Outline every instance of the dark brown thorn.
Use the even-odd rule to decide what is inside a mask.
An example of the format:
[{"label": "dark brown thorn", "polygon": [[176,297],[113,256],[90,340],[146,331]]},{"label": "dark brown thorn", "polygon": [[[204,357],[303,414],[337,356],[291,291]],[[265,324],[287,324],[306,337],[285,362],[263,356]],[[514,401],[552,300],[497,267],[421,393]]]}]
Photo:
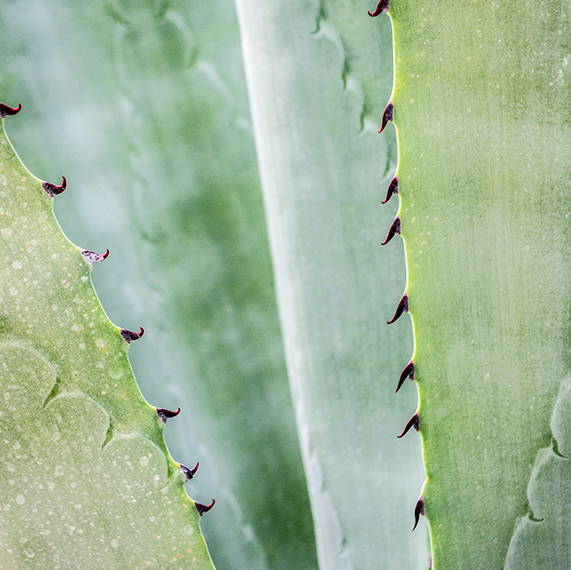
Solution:
[{"label": "dark brown thorn", "polygon": [[195,475],[199,467],[199,462],[197,462],[195,466],[192,468],[190,468],[183,464],[179,464],[181,470],[185,477],[186,482],[187,481],[193,479],[194,475]]},{"label": "dark brown thorn", "polygon": [[396,388],[395,393],[399,393],[398,392],[407,378],[410,378],[410,380],[414,380],[414,376],[415,368],[412,359],[404,368],[401,374]]},{"label": "dark brown thorn", "polygon": [[9,115],[11,115],[10,116],[18,114],[22,108],[22,104],[18,104],[18,106],[13,108],[9,106],[4,103],[0,103],[0,117],[4,118],[5,117]]},{"label": "dark brown thorn", "polygon": [[47,182],[42,182],[42,186],[45,192],[51,197],[61,194],[65,190],[67,182],[65,176],[62,176],[62,182],[60,186]]},{"label": "dark brown thorn", "polygon": [[379,15],[384,12],[387,12],[389,8],[389,1],[391,0],[380,0],[376,8],[373,12],[369,11],[368,10],[368,15],[372,17],[375,17]]},{"label": "dark brown thorn", "polygon": [[144,328],[140,326],[140,330],[138,333],[125,329],[121,329],[121,335],[126,342],[129,343],[135,340],[137,340],[141,338],[144,334]]},{"label": "dark brown thorn", "polygon": [[200,516],[212,509],[215,504],[215,500],[213,498],[211,502],[209,505],[205,505],[197,502],[194,503],[197,510]]},{"label": "dark brown thorn", "polygon": [[387,235],[385,239],[381,244],[383,246],[388,244],[392,240],[394,236],[401,233],[401,229],[400,218],[396,217],[390,227]]},{"label": "dark brown thorn", "polygon": [[383,113],[382,119],[381,126],[378,132],[379,134],[382,133],[388,122],[392,121],[393,119],[393,112],[394,108],[392,102],[389,102],[385,109]]},{"label": "dark brown thorn", "polygon": [[163,408],[156,408],[157,413],[160,418],[163,422],[164,423],[166,423],[168,419],[173,418],[179,415],[181,409],[180,407],[175,411]]},{"label": "dark brown thorn", "polygon": [[418,433],[420,425],[419,415],[415,413],[409,420],[401,434],[396,437],[400,439],[405,436],[410,429],[414,428]]},{"label": "dark brown thorn", "polygon": [[394,194],[398,194],[398,192],[399,182],[397,177],[394,177],[389,184],[387,192],[386,197],[380,204],[384,204],[388,202]]},{"label": "dark brown thorn", "polygon": [[424,515],[424,502],[422,497],[420,497],[417,502],[414,511],[414,516],[415,520],[414,525],[411,532],[413,532],[416,528],[419,522],[420,516],[420,515]]},{"label": "dark brown thorn", "polygon": [[404,312],[408,312],[408,297],[405,293],[399,302],[399,303],[393,316],[386,324],[393,324]]},{"label": "dark brown thorn", "polygon": [[98,253],[88,250],[82,250],[81,253],[84,258],[87,262],[91,264],[105,260],[108,257],[110,252],[107,248],[104,254],[96,254]]}]

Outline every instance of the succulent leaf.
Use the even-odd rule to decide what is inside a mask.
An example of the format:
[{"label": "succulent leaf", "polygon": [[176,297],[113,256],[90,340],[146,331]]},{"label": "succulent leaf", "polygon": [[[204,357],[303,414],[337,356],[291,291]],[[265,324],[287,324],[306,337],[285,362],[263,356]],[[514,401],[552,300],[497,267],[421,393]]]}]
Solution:
[{"label": "succulent leaf", "polygon": [[120,330],[108,320],[92,288],[89,266],[78,248],[66,240],[53,215],[53,199],[43,191],[41,182],[25,170],[2,131],[0,138],[0,241],[3,247],[0,268],[0,379],[3,395],[0,411],[0,455],[0,503],[4,506],[0,524],[0,565],[4,568],[131,568],[150,567],[207,569],[213,567],[198,525],[199,512],[185,494],[182,477],[165,448],[161,425],[154,409],[145,402],[134,379]]},{"label": "succulent leaf", "polygon": [[238,0],[238,11],[262,178],[288,366],[315,522],[320,566],[324,568],[426,568],[428,557],[424,532],[411,535],[411,515],[423,478],[419,437],[395,439],[415,405],[414,391],[402,389],[395,397],[394,387],[406,362],[410,360],[410,326],[406,317],[390,327],[384,322],[404,289],[404,256],[399,239],[385,249],[378,246],[394,215],[394,204],[380,207],[394,167],[394,138],[376,135],[378,116],[382,109],[378,94],[388,96],[392,80],[390,23],[385,18],[371,19],[358,1],[261,3],[256,0]]},{"label": "succulent leaf", "polygon": [[[0,37],[14,56],[3,68],[11,94],[20,98],[35,120],[9,125],[27,164],[50,180],[65,171],[70,186],[57,202],[58,217],[73,240],[101,254],[107,246],[113,252],[105,262],[94,266],[96,288],[113,321],[135,332],[143,324],[146,336],[130,345],[130,356],[145,395],[155,405],[184,412],[165,426],[173,456],[189,468],[200,460],[200,471],[187,485],[207,505],[213,496],[217,504],[200,522],[218,568],[315,568],[316,558],[311,514],[293,415],[273,287],[271,262],[241,59],[238,27],[232,0],[82,2],[58,0],[47,11],[43,2],[18,1],[0,10],[5,27]],[[53,62],[66,62],[58,70],[58,83],[66,89],[55,89],[52,74]],[[83,160],[76,161],[68,149],[74,148]]]},{"label": "succulent leaf", "polygon": [[[391,2],[389,13],[394,24],[396,75],[392,99],[399,146],[398,174],[402,236],[406,243],[409,308],[415,327],[415,380],[420,393],[420,423],[427,473],[423,509],[430,524],[434,568],[571,568],[571,549],[561,533],[571,525],[568,464],[553,450],[550,418],[561,384],[569,375],[569,250],[569,141],[571,123],[567,69],[569,9],[565,2],[542,0],[511,2],[467,2],[398,0]],[[569,399],[558,401],[559,417],[569,412]]]}]

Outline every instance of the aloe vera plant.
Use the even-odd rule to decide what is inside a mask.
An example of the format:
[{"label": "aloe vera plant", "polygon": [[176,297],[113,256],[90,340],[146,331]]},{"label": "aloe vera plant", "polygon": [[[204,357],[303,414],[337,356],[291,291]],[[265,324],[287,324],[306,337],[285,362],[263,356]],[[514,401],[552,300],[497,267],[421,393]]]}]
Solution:
[{"label": "aloe vera plant", "polygon": [[[9,96],[21,98],[29,115],[8,126],[27,163],[45,177],[66,173],[71,187],[57,202],[59,218],[69,236],[94,248],[103,238],[113,253],[95,276],[96,288],[113,321],[146,328],[145,336],[131,348],[131,358],[145,396],[152,402],[182,411],[165,433],[174,457],[191,465],[200,460],[200,476],[192,480],[192,493],[207,500],[216,496],[216,507],[201,523],[217,568],[316,567],[316,559],[310,508],[295,429],[274,296],[271,269],[242,65],[237,23],[231,0],[211,2],[141,2],[81,3],[61,0],[46,13],[42,3],[17,2],[0,9],[4,50],[15,55],[2,69]],[[53,62],[65,61],[57,82],[66,89],[54,89]],[[83,160],[75,161],[68,149],[76,148]]]},{"label": "aloe vera plant", "polygon": [[[4,513],[0,520],[0,563],[3,568],[187,567],[213,568],[197,520],[209,507],[186,499],[183,484],[190,472],[170,459],[163,440],[163,419],[143,400],[132,374],[127,356],[128,340],[137,336],[112,324],[101,308],[90,281],[90,264],[104,260],[105,255],[78,249],[63,235],[52,213],[52,199],[66,187],[40,181],[23,168],[2,130],[0,141],[1,186],[0,191],[0,234],[3,254],[0,266],[0,296],[2,308],[0,355],[3,396],[1,409],[2,455],[0,494]],[[14,109],[0,104],[0,115],[13,114]]]}]

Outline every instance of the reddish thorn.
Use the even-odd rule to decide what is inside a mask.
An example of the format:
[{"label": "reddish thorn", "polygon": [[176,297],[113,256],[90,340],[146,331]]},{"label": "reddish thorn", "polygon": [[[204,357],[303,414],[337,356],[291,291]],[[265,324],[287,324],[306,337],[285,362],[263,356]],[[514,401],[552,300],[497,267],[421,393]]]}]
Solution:
[{"label": "reddish thorn", "polygon": [[398,192],[399,182],[397,177],[394,177],[391,181],[388,187],[386,198],[381,202],[381,204],[385,204],[389,201],[393,194],[398,194]]},{"label": "reddish thorn", "polygon": [[157,413],[161,420],[162,420],[165,424],[168,419],[173,418],[179,415],[181,409],[180,407],[175,411],[163,408],[156,408]]},{"label": "reddish thorn", "polygon": [[196,473],[199,467],[199,462],[197,462],[195,466],[192,469],[183,464],[180,464],[180,468],[183,473],[185,477],[186,482],[187,481],[192,479]]},{"label": "reddish thorn", "polygon": [[396,217],[390,227],[387,235],[385,239],[381,244],[383,246],[388,244],[392,240],[394,236],[401,233],[401,229],[400,218]]},{"label": "reddish thorn", "polygon": [[[102,255],[102,259],[106,259],[109,255],[110,254],[110,250],[108,249],[105,250],[107,251],[103,254]],[[142,332],[141,333],[141,337],[144,332],[144,328],[143,330],[142,327],[140,327]]]},{"label": "reddish thorn", "polygon": [[408,312],[408,297],[405,293],[400,300],[394,315],[391,320],[387,321],[387,324],[393,324],[404,312]]},{"label": "reddish thorn", "polygon": [[81,253],[84,258],[87,262],[91,264],[105,260],[109,255],[110,251],[107,248],[105,254],[98,254],[95,252],[88,250],[82,250]]},{"label": "reddish thorn", "polygon": [[414,414],[409,420],[401,434],[396,437],[400,439],[405,436],[410,429],[414,428],[418,433],[420,425],[419,424],[420,422],[418,414]]},{"label": "reddish thorn", "polygon": [[209,505],[205,505],[197,502],[194,503],[197,510],[200,516],[212,509],[215,503],[216,502],[213,498],[211,502]]},{"label": "reddish thorn", "polygon": [[125,341],[128,343],[132,342],[132,341],[140,339],[144,334],[144,328],[140,326],[140,330],[138,333],[125,329],[121,329],[121,334]]},{"label": "reddish thorn", "polygon": [[383,113],[382,119],[381,126],[378,132],[379,134],[383,132],[384,129],[388,122],[393,120],[393,112],[394,108],[392,102],[389,102],[385,109]]},{"label": "reddish thorn", "polygon": [[412,359],[404,368],[401,374],[396,388],[395,393],[398,393],[401,387],[407,378],[410,378],[410,380],[414,380],[414,376],[415,368]]},{"label": "reddish thorn", "polygon": [[16,114],[19,113],[23,106],[19,103],[17,107],[11,107],[3,103],[0,103],[0,117],[4,118],[5,117],[9,115],[11,116]]},{"label": "reddish thorn", "polygon": [[368,15],[372,17],[375,17],[379,15],[384,12],[387,12],[389,8],[389,1],[391,0],[380,0],[376,8],[373,12],[369,11],[368,10]]},{"label": "reddish thorn", "polygon": [[411,532],[413,532],[416,528],[419,522],[420,516],[420,515],[424,515],[424,502],[422,497],[420,497],[417,502],[414,511],[415,522]]},{"label": "reddish thorn", "polygon": [[43,182],[42,185],[43,188],[49,196],[53,197],[60,194],[65,190],[67,183],[65,176],[62,176],[62,183],[58,186],[48,182]]}]

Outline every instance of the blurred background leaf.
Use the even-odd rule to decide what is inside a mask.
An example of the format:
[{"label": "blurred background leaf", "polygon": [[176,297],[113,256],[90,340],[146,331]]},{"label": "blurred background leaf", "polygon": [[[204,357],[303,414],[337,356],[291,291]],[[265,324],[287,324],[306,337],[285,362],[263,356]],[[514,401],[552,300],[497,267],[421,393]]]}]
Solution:
[{"label": "blurred background leaf", "polygon": [[56,200],[56,212],[68,236],[78,245],[98,251],[110,247],[112,256],[95,270],[95,286],[112,321],[125,328],[146,327],[145,337],[131,346],[131,360],[144,394],[153,405],[184,409],[166,428],[172,456],[185,463],[202,462],[198,475],[189,485],[193,498],[206,501],[215,496],[218,504],[203,520],[203,529],[217,568],[314,568],[316,564],[311,517],[293,417],[275,305],[270,261],[239,47],[238,25],[231,0],[78,2],[61,0],[51,2],[11,0],[0,7],[1,49],[6,56],[1,71],[2,99],[23,103],[25,112],[8,129],[26,165],[40,178],[57,181],[62,174],[69,178],[68,190]]},{"label": "blurred background leaf", "polygon": [[412,355],[412,338],[408,317],[387,328],[385,320],[391,317],[405,286],[404,254],[400,239],[380,249],[397,207],[397,199],[380,208],[397,161],[393,133],[375,134],[392,86],[391,31],[387,17],[373,20],[367,16],[368,5],[361,0],[266,2],[238,0],[243,46],[262,178],[287,360],[315,522],[320,566],[327,569],[427,568],[428,555],[425,531],[411,535],[412,512],[424,478],[418,437],[413,433],[401,441],[395,438],[416,408],[416,389],[406,385],[397,396],[393,392],[401,371]]}]

